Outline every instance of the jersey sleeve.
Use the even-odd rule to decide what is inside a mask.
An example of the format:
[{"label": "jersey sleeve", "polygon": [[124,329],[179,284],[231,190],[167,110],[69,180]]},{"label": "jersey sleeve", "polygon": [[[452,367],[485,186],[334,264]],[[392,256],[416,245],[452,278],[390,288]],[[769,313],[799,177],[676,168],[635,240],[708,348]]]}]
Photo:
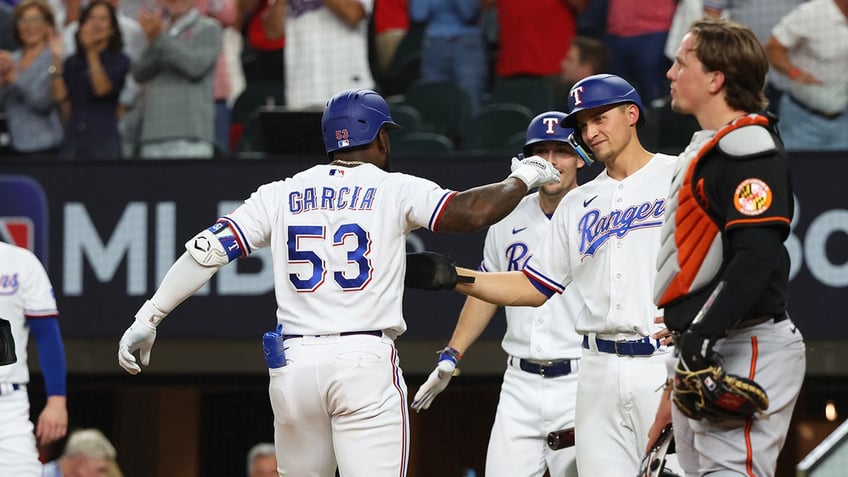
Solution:
[{"label": "jersey sleeve", "polygon": [[24,297],[24,314],[28,319],[54,317],[58,316],[58,312],[52,285],[44,268],[36,256],[28,252],[27,255],[27,272],[23,278],[26,282],[22,285],[21,289]]},{"label": "jersey sleeve", "polygon": [[278,203],[286,196],[283,192],[285,187],[285,181],[278,181],[273,183],[262,185],[242,204],[232,212],[223,216],[219,220],[227,223],[232,230],[243,251],[243,256],[247,256],[256,249],[266,247],[270,243],[271,232],[276,216],[273,211],[283,205]]},{"label": "jersey sleeve", "polygon": [[394,194],[400,201],[406,223],[406,231],[409,232],[422,227],[437,232],[440,219],[448,203],[457,192],[442,188],[437,184],[427,179],[404,174],[395,174],[393,178],[393,183],[397,190]]},{"label": "jersey sleeve", "polygon": [[754,159],[729,161],[719,203],[725,207],[722,214],[726,217],[725,226],[726,231],[740,226],[779,225],[789,227],[791,221],[793,200],[789,179],[788,165],[785,155],[778,154]]},{"label": "jersey sleeve", "polygon": [[571,280],[570,265],[567,210],[570,197],[566,196],[557,208],[551,220],[551,225],[547,227],[546,232],[542,237],[539,247],[529,259],[523,270],[525,274],[539,291],[549,298],[556,293],[562,294]]}]

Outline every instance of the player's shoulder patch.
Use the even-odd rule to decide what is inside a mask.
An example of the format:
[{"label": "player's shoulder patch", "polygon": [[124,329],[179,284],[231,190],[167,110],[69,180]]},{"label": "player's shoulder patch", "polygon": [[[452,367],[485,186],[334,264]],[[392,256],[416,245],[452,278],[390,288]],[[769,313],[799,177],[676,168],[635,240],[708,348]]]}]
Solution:
[{"label": "player's shoulder patch", "polygon": [[755,216],[760,215],[767,211],[773,202],[773,193],[770,187],[764,180],[757,178],[747,178],[739,183],[736,188],[734,194],[734,206],[739,213],[748,216]]},{"label": "player's shoulder patch", "polygon": [[749,159],[773,153],[777,151],[777,145],[773,136],[769,130],[764,126],[756,125],[748,125],[735,129],[724,135],[719,141],[717,146],[721,152],[730,157],[737,159]]}]

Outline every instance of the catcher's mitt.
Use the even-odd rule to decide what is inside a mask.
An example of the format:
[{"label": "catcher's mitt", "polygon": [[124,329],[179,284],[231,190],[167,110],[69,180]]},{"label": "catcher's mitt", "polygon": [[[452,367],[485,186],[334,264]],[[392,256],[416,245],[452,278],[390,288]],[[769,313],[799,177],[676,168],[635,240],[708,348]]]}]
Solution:
[{"label": "catcher's mitt", "polygon": [[767,393],[760,385],[750,379],[726,373],[719,362],[707,359],[709,365],[702,369],[690,371],[684,362],[678,361],[673,387],[672,400],[679,410],[689,418],[699,420],[706,418],[730,418],[745,419],[765,411],[769,404]]}]

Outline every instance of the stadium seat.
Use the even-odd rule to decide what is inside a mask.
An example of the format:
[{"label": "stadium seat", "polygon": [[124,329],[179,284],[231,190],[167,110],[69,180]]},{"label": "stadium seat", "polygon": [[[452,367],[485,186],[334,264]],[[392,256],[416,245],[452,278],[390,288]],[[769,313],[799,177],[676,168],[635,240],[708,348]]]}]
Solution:
[{"label": "stadium seat", "polygon": [[439,156],[450,155],[455,151],[454,144],[448,137],[440,134],[428,132],[413,132],[402,136],[391,142],[391,151],[393,155],[400,156]]},{"label": "stadium seat", "polygon": [[248,83],[245,88],[237,97],[231,109],[230,150],[240,150],[240,141],[248,120],[260,107],[268,105],[279,106],[285,105],[285,93],[282,81],[268,81],[262,82]]},{"label": "stadium seat", "polygon": [[413,23],[399,44],[396,50],[388,71],[384,76],[378,80],[381,92],[385,97],[397,94],[402,94],[416,81],[420,78],[420,68],[423,39],[426,23]]},{"label": "stadium seat", "polygon": [[401,103],[389,103],[390,112],[393,120],[402,127],[391,129],[391,135],[393,139],[410,133],[420,131],[422,121],[420,112],[412,106]]},{"label": "stadium seat", "polygon": [[508,141],[518,134],[522,134],[522,141],[528,124],[533,118],[532,112],[526,107],[520,104],[496,104],[487,106],[469,123],[462,138],[460,149],[466,152],[474,154],[514,154],[520,152],[521,148],[517,149]]},{"label": "stadium seat", "polygon": [[547,79],[541,77],[527,76],[497,78],[485,104],[515,103],[523,105],[530,109],[534,116],[543,112],[555,109],[555,100],[553,90]]},{"label": "stadium seat", "polygon": [[471,108],[469,95],[455,83],[447,81],[429,82],[417,81],[405,93],[403,103],[413,107],[420,112],[422,121],[422,130],[442,134],[455,141],[459,138],[471,116]]}]

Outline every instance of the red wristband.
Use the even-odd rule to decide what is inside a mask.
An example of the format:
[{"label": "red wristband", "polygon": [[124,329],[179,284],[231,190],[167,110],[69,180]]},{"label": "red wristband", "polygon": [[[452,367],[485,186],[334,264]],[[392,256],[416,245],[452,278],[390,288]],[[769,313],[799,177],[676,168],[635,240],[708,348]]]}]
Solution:
[{"label": "red wristband", "polygon": [[801,69],[797,67],[793,67],[788,73],[788,77],[791,79],[796,79],[801,73]]}]

